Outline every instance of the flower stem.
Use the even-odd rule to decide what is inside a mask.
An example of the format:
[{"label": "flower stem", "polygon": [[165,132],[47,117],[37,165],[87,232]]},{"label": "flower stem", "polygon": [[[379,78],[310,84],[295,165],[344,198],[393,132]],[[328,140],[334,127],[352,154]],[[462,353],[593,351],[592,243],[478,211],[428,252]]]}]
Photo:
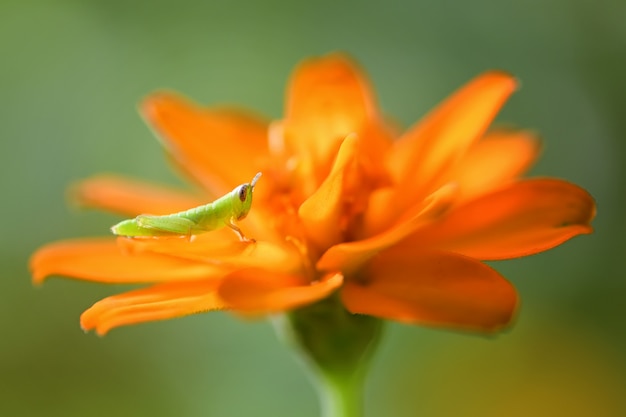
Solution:
[{"label": "flower stem", "polygon": [[322,417],[361,417],[363,414],[363,398],[362,387],[363,383],[362,378],[355,379],[333,378],[320,376],[319,387],[321,399]]},{"label": "flower stem", "polygon": [[361,417],[363,413],[363,385],[371,356],[380,338],[382,327],[382,321],[373,317],[351,314],[344,308],[338,295],[334,295],[326,299],[294,311],[286,315],[281,327],[282,333],[291,343],[305,360],[311,370],[319,389],[322,401],[322,417]]}]

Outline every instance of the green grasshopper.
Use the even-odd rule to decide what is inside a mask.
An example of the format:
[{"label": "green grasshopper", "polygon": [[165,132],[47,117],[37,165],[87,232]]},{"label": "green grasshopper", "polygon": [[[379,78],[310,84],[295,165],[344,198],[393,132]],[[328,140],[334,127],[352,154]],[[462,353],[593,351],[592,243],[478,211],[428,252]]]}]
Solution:
[{"label": "green grasshopper", "polygon": [[125,220],[111,227],[112,233],[119,236],[130,237],[188,237],[210,231],[216,230],[227,226],[237,233],[241,241],[249,241],[234,222],[244,219],[250,210],[252,202],[254,186],[262,174],[258,172],[250,183],[239,185],[229,193],[208,204],[172,214],[159,216],[142,214],[133,219]]}]

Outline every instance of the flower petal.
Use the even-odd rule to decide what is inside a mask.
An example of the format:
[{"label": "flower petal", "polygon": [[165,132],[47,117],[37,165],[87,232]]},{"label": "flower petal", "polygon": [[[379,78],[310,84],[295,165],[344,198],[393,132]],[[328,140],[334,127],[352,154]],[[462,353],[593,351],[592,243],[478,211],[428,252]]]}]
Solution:
[{"label": "flower petal", "polygon": [[576,235],[590,233],[592,229],[590,223],[595,215],[595,204],[593,198],[583,189],[565,181],[553,179],[531,179],[517,182],[507,187],[476,199],[453,210],[440,221],[418,231],[401,244],[408,247],[425,246],[438,248],[455,252],[478,259],[489,260],[505,259],[529,255],[544,251],[560,244]]},{"label": "flower petal", "polygon": [[331,172],[318,189],[306,200],[300,206],[298,213],[307,237],[320,248],[326,248],[340,241],[342,235],[345,230],[341,226],[345,200],[344,189],[346,171],[354,159],[357,142],[356,135],[349,135],[342,143]]},{"label": "flower petal", "polygon": [[341,243],[328,249],[315,266],[320,270],[332,271],[338,269],[346,275],[353,273],[377,253],[391,246],[440,216],[450,205],[455,195],[456,185],[449,185],[443,187],[412,209],[413,214],[407,216],[392,227],[379,234],[369,238],[345,243]]},{"label": "flower petal", "polygon": [[197,181],[217,195],[224,194],[243,182],[250,181],[268,156],[267,145],[267,123],[248,114],[232,110],[218,110],[201,108],[175,95],[168,93],[160,93],[148,97],[141,106],[142,115],[163,140],[166,148],[176,163]]},{"label": "flower petal", "polygon": [[71,192],[72,197],[80,206],[94,207],[126,215],[135,216],[141,214],[147,214],[162,215],[184,210],[206,203],[203,199],[190,193],[151,184],[146,182],[110,175],[102,175],[83,180],[72,187]]},{"label": "flower petal", "polygon": [[501,107],[517,86],[515,78],[503,72],[493,71],[482,74],[471,81],[441,104],[401,137],[390,151],[390,167],[396,181],[401,182],[410,179],[415,183],[430,180],[461,157],[473,143],[481,137]]},{"label": "flower petal", "polygon": [[[321,58],[305,60],[295,71],[288,86],[285,114],[285,120],[283,125],[286,145],[303,160],[317,170],[320,182],[328,172],[334,156],[344,138],[353,133],[358,133],[370,123],[379,119],[377,107],[370,86],[354,63],[341,54],[332,54]],[[306,162],[308,158],[311,162]]]},{"label": "flower petal", "polygon": [[217,266],[151,253],[129,254],[120,249],[115,239],[80,239],[74,240],[61,241],[46,245],[35,252],[30,261],[30,267],[35,283],[40,283],[47,277],[53,275],[63,275],[83,280],[110,283],[135,283],[202,279],[223,274],[223,269]]},{"label": "flower petal", "polygon": [[318,281],[310,283],[303,280],[302,275],[294,275],[278,274],[267,271],[250,269],[237,271],[227,276],[219,288],[219,296],[235,310],[240,312],[258,314],[281,312],[302,306],[324,298],[340,287],[343,282],[343,276],[338,273],[327,274]]},{"label": "flower petal", "polygon": [[373,259],[362,282],[351,280],[344,285],[341,295],[346,308],[353,313],[370,315],[403,322],[486,332],[493,332],[510,323],[517,307],[517,297],[514,287],[491,268],[477,261],[455,254],[443,252],[421,252],[413,250],[399,250],[393,249]]},{"label": "flower petal", "polygon": [[135,324],[143,322],[174,318],[201,312],[224,309],[228,306],[217,296],[216,290],[221,280],[203,280],[201,281],[166,283],[124,293],[106,298],[96,303],[81,315],[81,327],[86,331],[94,329],[99,335],[103,335],[113,328],[125,325]]},{"label": "flower petal", "polygon": [[236,239],[230,230],[221,229],[217,231],[196,236],[190,241],[186,239],[120,239],[119,243],[128,253],[138,254],[155,253],[217,266],[224,269],[233,268],[260,268],[270,271],[286,273],[301,270],[300,256],[292,246],[280,245],[265,241],[245,242]]},{"label": "flower petal", "polygon": [[448,181],[453,181],[459,184],[459,192],[458,201],[466,201],[477,196],[487,193],[510,182],[526,171],[536,159],[541,147],[539,141],[533,133],[525,131],[508,131],[500,130],[489,133],[482,139],[471,147],[465,156],[449,175]]},{"label": "flower petal", "polygon": [[485,73],[471,81],[441,104],[395,142],[388,154],[387,164],[396,185],[396,191],[375,202],[368,211],[366,219],[366,228],[372,232],[383,230],[397,216],[440,184],[443,177],[465,154],[472,144],[481,137],[503,104],[517,86],[516,80],[511,75],[501,72],[493,71]]}]

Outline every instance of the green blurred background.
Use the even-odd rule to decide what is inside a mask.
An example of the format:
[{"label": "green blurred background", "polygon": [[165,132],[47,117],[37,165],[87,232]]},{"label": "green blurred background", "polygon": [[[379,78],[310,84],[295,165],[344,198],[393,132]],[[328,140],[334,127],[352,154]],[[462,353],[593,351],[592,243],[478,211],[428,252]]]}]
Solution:
[{"label": "green blurred background", "polygon": [[155,89],[172,88],[204,103],[242,105],[274,118],[281,116],[285,81],[299,59],[340,49],[353,55],[370,74],[384,110],[408,126],[453,90],[484,69],[499,68],[514,72],[524,83],[498,118],[539,131],[546,142],[544,154],[532,173],[566,178],[590,190],[599,204],[595,235],[577,238],[554,250],[529,258],[494,264],[519,290],[523,304],[515,327],[495,338],[391,324],[374,364],[367,388],[367,416],[626,416],[626,245],[625,240],[626,80],[626,2],[621,0],[439,1],[150,1],[55,1],[1,0],[0,9],[0,182],[2,194],[0,309],[0,416],[318,416],[316,394],[291,353],[278,341],[269,321],[244,322],[227,314],[208,314],[120,329],[103,338],[80,331],[78,315],[96,301],[123,288],[52,279],[41,288],[32,287],[26,265],[30,253],[44,243],[63,238],[102,235],[117,218],[107,214],[74,210],[66,204],[65,189],[71,182],[100,172],[114,172],[176,185],[184,183],[168,168],[160,148],[136,113],[136,102]]}]

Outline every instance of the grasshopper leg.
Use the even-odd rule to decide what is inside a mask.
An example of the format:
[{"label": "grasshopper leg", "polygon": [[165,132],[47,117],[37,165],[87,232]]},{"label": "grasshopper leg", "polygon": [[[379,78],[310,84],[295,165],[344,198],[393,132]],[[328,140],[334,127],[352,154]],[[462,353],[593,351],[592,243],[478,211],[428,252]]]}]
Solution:
[{"label": "grasshopper leg", "polygon": [[250,239],[246,237],[238,226],[234,223],[233,218],[232,218],[225,224],[231,229],[238,235],[241,241],[246,242],[254,243],[257,242],[253,239]]},{"label": "grasshopper leg", "polygon": [[172,235],[185,236],[191,238],[192,233],[197,226],[197,224],[191,220],[180,217],[168,217],[144,215],[139,215],[136,219],[139,226],[157,230],[162,232],[171,233]]}]

